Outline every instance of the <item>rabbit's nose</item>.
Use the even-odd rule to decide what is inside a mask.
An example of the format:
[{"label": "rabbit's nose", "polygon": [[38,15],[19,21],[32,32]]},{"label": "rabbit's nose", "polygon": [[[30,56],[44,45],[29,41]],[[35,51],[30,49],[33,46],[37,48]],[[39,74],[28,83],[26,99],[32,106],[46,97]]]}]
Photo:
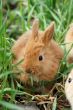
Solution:
[{"label": "rabbit's nose", "polygon": [[24,70],[28,73],[29,73],[33,72],[29,69],[26,69]]},{"label": "rabbit's nose", "polygon": [[27,65],[26,63],[21,66],[24,68],[24,69],[26,73],[31,73],[32,72],[30,68],[29,69],[29,65]]}]

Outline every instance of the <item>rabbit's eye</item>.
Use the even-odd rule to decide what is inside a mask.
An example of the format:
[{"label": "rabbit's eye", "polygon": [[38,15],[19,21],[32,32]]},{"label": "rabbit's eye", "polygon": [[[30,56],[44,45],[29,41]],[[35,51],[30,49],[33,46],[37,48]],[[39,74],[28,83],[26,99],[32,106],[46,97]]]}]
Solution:
[{"label": "rabbit's eye", "polygon": [[72,80],[70,77],[68,80],[69,84]]},{"label": "rabbit's eye", "polygon": [[39,57],[39,61],[42,61],[43,60],[43,56],[41,54]]}]

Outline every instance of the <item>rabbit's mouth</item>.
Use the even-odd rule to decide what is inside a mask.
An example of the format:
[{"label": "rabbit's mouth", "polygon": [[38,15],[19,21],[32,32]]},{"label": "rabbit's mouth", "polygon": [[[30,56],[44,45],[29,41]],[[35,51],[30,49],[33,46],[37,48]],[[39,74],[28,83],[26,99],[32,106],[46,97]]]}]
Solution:
[{"label": "rabbit's mouth", "polygon": [[26,73],[29,74],[33,73],[32,72],[32,70],[28,69],[26,69]]},{"label": "rabbit's mouth", "polygon": [[25,74],[29,74],[29,75],[34,77],[35,75],[36,77],[36,73],[34,71],[30,70],[29,70],[25,72],[27,73]]},{"label": "rabbit's mouth", "polygon": [[38,78],[37,72],[34,71],[29,69],[29,70],[26,71],[26,74],[28,74],[30,78],[31,78],[35,81],[39,81],[39,76]]}]

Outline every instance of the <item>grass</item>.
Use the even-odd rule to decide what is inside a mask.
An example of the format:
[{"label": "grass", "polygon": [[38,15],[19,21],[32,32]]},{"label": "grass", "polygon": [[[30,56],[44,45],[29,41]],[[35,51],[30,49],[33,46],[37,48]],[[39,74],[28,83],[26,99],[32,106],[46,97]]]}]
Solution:
[{"label": "grass", "polygon": [[[73,8],[72,3],[73,5],[73,0],[42,0],[24,0],[12,0],[14,1],[8,0],[0,0],[0,102],[1,108],[2,110],[6,110],[11,109],[19,110],[20,108],[18,109],[18,106],[12,104],[18,102],[16,99],[16,94],[17,94],[21,97],[25,97],[21,99],[24,101],[32,101],[33,97],[36,101],[38,96],[34,97],[35,89],[35,87],[31,87],[33,88],[30,90],[25,87],[18,82],[16,82],[17,86],[16,88],[15,86],[14,79],[12,73],[12,67],[13,69],[12,60],[12,53],[10,52],[14,39],[17,39],[19,35],[20,35],[31,28],[32,19],[37,18],[40,20],[40,27],[42,30],[46,28],[51,21],[55,21],[55,31],[54,38],[60,45],[64,50],[65,54],[65,55],[61,63],[60,70],[59,68],[57,79],[56,77],[55,85],[50,93],[53,94],[53,90],[56,90],[57,91],[55,95],[57,95],[51,107],[52,110],[57,110],[55,109],[61,110],[60,108],[62,107],[62,110],[68,110],[66,109],[70,110],[70,108],[61,104],[64,102],[61,102],[64,97],[65,101],[64,104],[66,101],[66,100],[64,96],[64,81],[66,76],[73,66],[73,65],[67,65],[66,60],[67,54],[65,48],[65,44],[63,43],[65,35],[66,31],[67,32],[69,25],[69,24],[73,22]],[[44,84],[41,81],[40,86]],[[4,100],[6,101],[8,102],[4,102]],[[42,96],[45,97],[47,96]],[[9,82],[10,80],[10,84]],[[48,109],[50,110],[50,108]]]}]

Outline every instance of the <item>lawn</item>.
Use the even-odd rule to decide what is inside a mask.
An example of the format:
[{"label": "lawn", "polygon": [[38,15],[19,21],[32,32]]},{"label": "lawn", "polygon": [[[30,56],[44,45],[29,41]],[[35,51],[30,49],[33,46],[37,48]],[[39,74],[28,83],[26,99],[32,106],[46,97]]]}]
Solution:
[{"label": "lawn", "polygon": [[[70,106],[67,100],[66,99],[64,91],[64,86],[67,75],[73,66],[72,64],[68,65],[66,59],[68,52],[66,52],[65,45],[64,41],[65,35],[69,27],[69,26],[73,21],[73,0],[0,0],[0,110],[24,110],[26,109],[21,109],[23,104],[24,107],[26,103],[30,104],[30,106],[32,102],[32,107],[35,103],[37,108],[41,110],[70,110]],[[40,29],[44,30],[50,23],[52,21],[56,22],[55,23],[55,30],[54,37],[55,41],[59,43],[59,45],[63,48],[64,52],[64,57],[62,61],[61,62],[60,67],[57,74],[56,79],[55,77],[54,81],[47,82],[47,84],[49,84],[53,83],[53,86],[51,90],[47,93],[42,92],[44,89],[46,82],[40,82],[37,84],[37,88],[34,83],[34,82],[31,81],[31,86],[29,87],[23,84],[22,84],[18,81],[17,81],[13,75],[13,70],[12,70],[14,65],[12,64],[12,60],[13,56],[11,52],[11,48],[13,44],[14,41],[22,34],[26,31],[30,29],[32,25],[32,23],[35,18],[38,18],[40,22]],[[40,90],[39,91],[37,96],[37,89],[40,88],[42,89]],[[52,99],[54,96],[54,101],[50,100],[50,95]]]}]

